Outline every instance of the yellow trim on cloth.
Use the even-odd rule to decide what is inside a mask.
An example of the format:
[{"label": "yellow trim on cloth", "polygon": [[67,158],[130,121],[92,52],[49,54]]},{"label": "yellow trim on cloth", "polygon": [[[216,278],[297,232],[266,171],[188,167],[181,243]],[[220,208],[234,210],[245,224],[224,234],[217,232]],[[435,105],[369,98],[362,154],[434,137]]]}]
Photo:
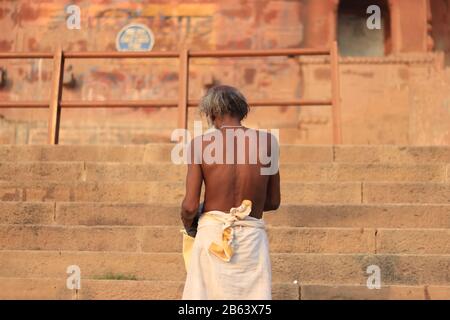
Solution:
[{"label": "yellow trim on cloth", "polygon": [[249,200],[244,200],[241,205],[237,208],[230,208],[230,219],[227,219],[224,224],[222,236],[222,243],[219,244],[212,242],[209,247],[209,252],[213,254],[223,261],[228,262],[230,261],[233,254],[232,242],[234,237],[233,229],[232,226],[236,221],[245,219],[250,213],[252,208],[252,202]]},{"label": "yellow trim on cloth", "polygon": [[189,265],[195,238],[188,235],[185,229],[181,230],[181,231],[183,235],[183,244],[182,251],[185,267],[187,271],[189,266]]},{"label": "yellow trim on cloth", "polygon": [[[215,216],[216,213],[223,214],[223,212],[217,211],[212,211],[204,213],[204,218],[220,219],[224,223],[221,243],[211,243],[208,249],[210,253],[211,253],[220,259],[226,262],[230,261],[233,254],[232,242],[234,237],[233,226],[237,221],[246,219],[251,212],[252,206],[252,202],[249,200],[243,200],[242,204],[239,207],[230,209],[230,214],[227,214],[226,219],[221,219]],[[182,230],[183,236],[183,256],[186,269],[187,271],[189,265],[195,238],[188,235],[185,230]]]}]

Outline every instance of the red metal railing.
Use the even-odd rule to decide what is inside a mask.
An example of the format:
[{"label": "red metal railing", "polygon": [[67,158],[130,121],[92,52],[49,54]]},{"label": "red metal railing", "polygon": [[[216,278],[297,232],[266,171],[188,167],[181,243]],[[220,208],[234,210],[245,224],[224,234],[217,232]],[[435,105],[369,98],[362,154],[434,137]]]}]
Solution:
[{"label": "red metal railing", "polygon": [[[309,49],[244,50],[191,51],[187,49],[183,49],[178,52],[64,52],[59,46],[54,53],[20,53],[14,52],[0,53],[0,59],[26,59],[30,58],[41,59],[53,59],[53,74],[50,100],[46,102],[24,101],[0,101],[0,108],[49,108],[48,133],[48,144],[58,144],[61,113],[61,108],[109,108],[132,107],[156,108],[163,107],[178,107],[178,128],[187,128],[187,108],[199,105],[197,100],[188,100],[189,84],[189,66],[190,58],[252,57],[285,56],[320,55],[330,55],[332,97],[331,101],[321,100],[249,100],[249,106],[254,107],[277,106],[317,106],[332,105],[333,144],[338,144],[342,143],[340,111],[340,90],[338,52],[337,42],[334,42],[329,50]],[[179,58],[179,89],[178,100],[153,100],[131,101],[127,100],[113,101],[62,101],[62,86],[65,58],[79,59],[110,58]]]}]

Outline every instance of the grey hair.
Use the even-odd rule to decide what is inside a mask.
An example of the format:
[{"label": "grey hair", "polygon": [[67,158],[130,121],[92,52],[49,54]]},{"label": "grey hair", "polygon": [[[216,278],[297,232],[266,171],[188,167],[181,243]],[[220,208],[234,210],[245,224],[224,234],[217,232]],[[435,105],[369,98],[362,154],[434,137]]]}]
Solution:
[{"label": "grey hair", "polygon": [[249,111],[249,106],[243,94],[237,89],[233,87],[224,85],[221,85],[210,88],[202,99],[199,106],[200,112],[205,114],[209,119],[213,120],[217,117],[220,117],[228,114],[232,116],[237,117],[241,120],[245,118]]}]

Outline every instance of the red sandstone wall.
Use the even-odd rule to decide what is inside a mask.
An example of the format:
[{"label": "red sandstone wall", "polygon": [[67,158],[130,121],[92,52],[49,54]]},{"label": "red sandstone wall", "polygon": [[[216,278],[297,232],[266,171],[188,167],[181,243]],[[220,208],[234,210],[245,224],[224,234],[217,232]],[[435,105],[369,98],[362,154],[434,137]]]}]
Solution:
[{"label": "red sandstone wall", "polygon": [[[81,7],[82,19],[81,30],[68,30],[65,26],[64,1],[51,0],[43,1],[0,1],[0,51],[51,51],[57,42],[62,43],[65,50],[115,50],[114,43],[117,32],[128,22],[144,23],[153,30],[156,40],[154,50],[175,50],[184,44],[194,49],[218,49],[308,47],[323,47],[336,37],[335,12],[337,4],[336,0],[271,1],[267,0],[237,1],[113,1],[101,0],[72,2]],[[429,91],[445,78],[443,71],[436,67],[437,57],[426,54],[426,20],[424,0],[392,0],[393,58],[344,59],[341,72],[342,86],[344,137],[344,143],[450,144],[449,135],[450,111],[443,109],[438,118],[431,112],[425,112],[422,106],[415,107],[418,101],[427,101],[437,108],[450,98],[447,90],[431,98]],[[225,83],[237,86],[250,98],[329,98],[329,68],[323,59],[295,59],[270,58],[261,60],[248,59],[198,60],[192,62],[190,98],[199,98],[205,87],[214,83]],[[78,84],[74,89],[64,89],[64,99],[155,99],[174,98],[177,94],[177,64],[167,60],[150,61],[112,60],[68,61],[66,65],[71,67]],[[167,140],[170,132],[176,125],[176,115],[173,110],[120,109],[116,110],[63,110],[61,143],[143,143],[156,140]],[[330,107],[275,108],[253,109],[247,122],[251,125],[268,128],[280,127],[282,141],[296,143],[331,143]],[[10,60],[0,62],[8,71],[9,82],[0,92],[0,99],[21,100],[47,100],[51,78],[51,62],[36,60],[24,61]],[[44,143],[46,134],[46,112],[42,110],[3,110],[0,122],[0,143]],[[199,117],[194,110],[190,110],[191,120]],[[423,52],[412,58],[408,57],[413,52]],[[431,132],[428,128],[439,122]]]}]

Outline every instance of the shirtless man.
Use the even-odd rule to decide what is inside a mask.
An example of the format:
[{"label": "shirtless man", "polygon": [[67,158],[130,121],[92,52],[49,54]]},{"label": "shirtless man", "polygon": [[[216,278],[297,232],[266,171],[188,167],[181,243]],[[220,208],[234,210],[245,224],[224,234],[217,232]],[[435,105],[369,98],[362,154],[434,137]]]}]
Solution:
[{"label": "shirtless man", "polygon": [[[278,144],[271,134],[246,128],[240,122],[248,114],[248,105],[244,97],[237,89],[227,86],[218,86],[209,90],[201,102],[200,109],[217,130],[194,139],[190,145],[190,154],[186,182],[186,194],[182,203],[181,218],[186,230],[190,230],[198,214],[202,183],[205,182],[204,205],[201,211],[205,213],[201,216],[183,297],[185,299],[271,299],[270,288],[271,274],[267,238],[262,220],[263,212],[277,209],[280,204],[280,179],[278,168],[271,174],[262,174],[269,164],[262,161],[260,155],[264,153],[272,159],[278,156]],[[230,221],[230,213],[237,210],[245,211],[244,199],[250,205],[248,217],[238,221],[235,215]],[[204,159],[205,152],[210,144],[219,141],[218,147],[211,154],[216,161],[212,163]],[[222,256],[216,253],[209,247],[212,242],[219,243],[218,250],[223,249]],[[224,240],[226,226],[233,230],[233,239]],[[227,255],[226,242],[232,243],[233,256]],[[254,281],[248,281],[245,277],[246,272],[248,277]],[[208,220],[205,216],[214,217]]]}]

